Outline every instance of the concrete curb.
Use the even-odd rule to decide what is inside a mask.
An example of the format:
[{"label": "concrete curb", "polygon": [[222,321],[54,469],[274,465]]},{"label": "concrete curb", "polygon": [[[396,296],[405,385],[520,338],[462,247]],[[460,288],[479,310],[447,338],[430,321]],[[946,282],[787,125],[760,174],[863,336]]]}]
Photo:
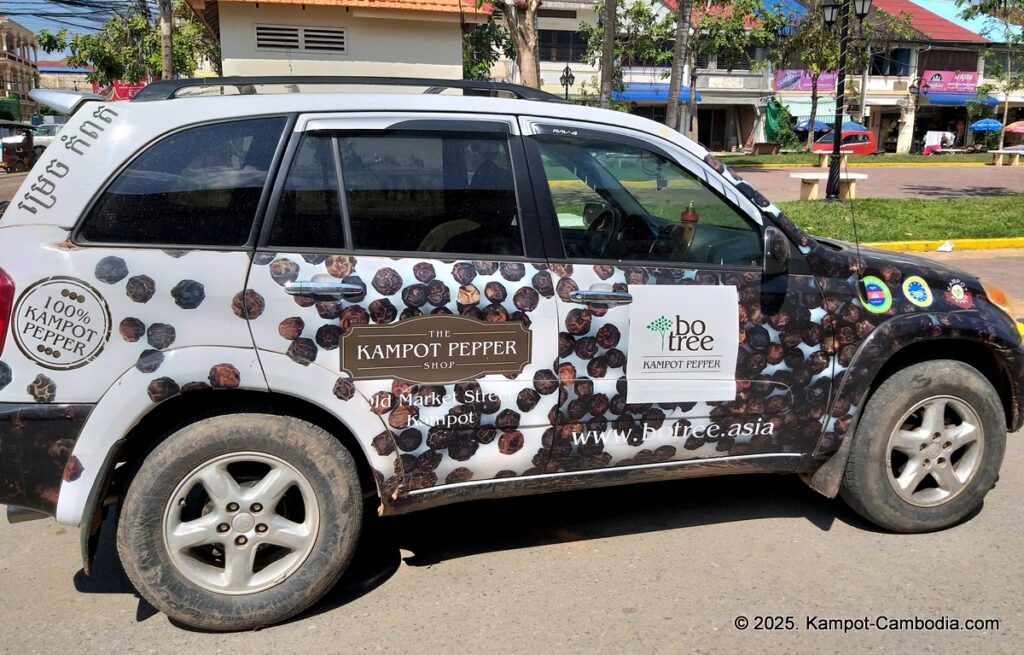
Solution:
[{"label": "concrete curb", "polygon": [[[1002,249],[1009,248],[1024,248],[1024,237],[1014,237],[1012,238],[951,239],[955,247],[954,252],[961,250]],[[867,242],[863,245],[889,250],[905,252],[910,251],[922,252],[935,250],[946,241],[944,240],[923,240],[917,241]]]}]

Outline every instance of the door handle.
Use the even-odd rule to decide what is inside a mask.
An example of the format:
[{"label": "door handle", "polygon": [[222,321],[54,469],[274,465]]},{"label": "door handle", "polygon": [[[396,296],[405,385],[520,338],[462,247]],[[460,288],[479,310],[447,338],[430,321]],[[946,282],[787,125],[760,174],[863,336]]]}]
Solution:
[{"label": "door handle", "polygon": [[360,285],[342,282],[324,281],[294,281],[284,284],[285,292],[291,295],[304,296],[334,296],[339,297],[347,295],[357,295],[365,293],[365,288]]},{"label": "door handle", "polygon": [[600,304],[615,305],[628,304],[632,302],[632,297],[630,293],[617,291],[577,290],[569,292],[569,300],[575,303],[586,304]]}]

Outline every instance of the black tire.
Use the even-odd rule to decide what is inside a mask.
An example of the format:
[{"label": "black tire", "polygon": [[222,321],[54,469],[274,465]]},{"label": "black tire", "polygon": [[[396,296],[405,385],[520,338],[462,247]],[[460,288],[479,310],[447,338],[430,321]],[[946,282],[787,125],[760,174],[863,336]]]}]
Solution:
[{"label": "black tire", "polygon": [[[895,373],[876,389],[867,403],[852,442],[850,456],[845,470],[841,495],[848,505],[863,517],[885,529],[907,533],[939,530],[959,523],[978,509],[988,491],[995,485],[1005,450],[1006,430],[1005,415],[997,392],[986,378],[976,369],[962,362],[950,360],[936,360],[910,366]],[[910,502],[899,493],[890,479],[901,465],[899,452],[890,449],[890,438],[908,412],[920,403],[934,402],[929,399],[947,397],[966,405],[976,414],[981,430],[981,449],[971,474],[959,491],[945,499],[935,499],[929,507]],[[933,439],[937,446],[922,442],[920,458],[932,457],[930,448],[937,451],[936,461],[953,468],[958,450],[947,459],[943,450],[945,437]],[[941,488],[929,492],[929,485],[941,486],[931,473],[925,473],[917,494],[942,492]],[[924,414],[916,414],[908,419],[912,422]],[[933,468],[936,464],[928,459],[923,459]],[[931,433],[920,426],[920,434]]]},{"label": "black tire", "polygon": [[[128,577],[147,601],[177,622],[203,629],[221,631],[252,629],[277,623],[311,606],[336,584],[354,553],[362,523],[362,503],[356,465],[351,454],[334,437],[315,425],[290,417],[269,414],[243,413],[210,417],[179,429],[154,449],[140,467],[127,492],[122,505],[117,534],[118,551]],[[227,457],[247,457],[273,457],[304,477],[319,509],[312,549],[283,580],[273,579],[268,588],[234,595],[205,588],[189,577],[187,568],[176,565],[165,537],[165,510],[171,517],[186,500],[170,504],[172,495],[188,493],[178,486],[203,466]],[[230,540],[213,547],[214,557],[220,548],[226,562]],[[254,530],[249,535],[257,558],[261,551]],[[212,498],[203,501],[202,517],[216,504]],[[236,529],[233,520],[227,537],[235,539]],[[249,514],[245,521],[261,520],[258,514]]]},{"label": "black tire", "polygon": [[28,168],[24,161],[18,160],[13,164],[12,169],[12,173],[23,173],[28,171]]}]

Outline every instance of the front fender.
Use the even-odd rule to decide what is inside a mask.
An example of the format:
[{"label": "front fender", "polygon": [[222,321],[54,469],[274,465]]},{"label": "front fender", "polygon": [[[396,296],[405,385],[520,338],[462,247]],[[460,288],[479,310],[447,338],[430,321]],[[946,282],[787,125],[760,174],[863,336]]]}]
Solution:
[{"label": "front fender", "polygon": [[90,493],[97,484],[104,484],[101,473],[109,459],[108,455],[132,428],[159,403],[180,393],[187,393],[192,389],[225,388],[267,391],[267,385],[258,357],[253,349],[202,346],[166,351],[163,361],[156,372],[146,373],[136,368],[129,369],[104,393],[87,420],[71,454],[77,473],[62,482],[57,504],[56,518],[59,523],[71,526],[81,525],[88,507]]}]

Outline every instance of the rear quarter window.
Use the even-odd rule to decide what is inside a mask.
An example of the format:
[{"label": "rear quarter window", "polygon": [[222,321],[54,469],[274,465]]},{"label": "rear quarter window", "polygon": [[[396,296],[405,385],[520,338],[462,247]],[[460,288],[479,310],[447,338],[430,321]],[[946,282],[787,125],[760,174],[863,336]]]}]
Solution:
[{"label": "rear quarter window", "polygon": [[76,239],[89,243],[203,246],[238,246],[247,244],[272,162],[287,121],[283,116],[225,122],[190,128],[170,135],[151,146],[121,171],[100,197],[81,224]]}]

